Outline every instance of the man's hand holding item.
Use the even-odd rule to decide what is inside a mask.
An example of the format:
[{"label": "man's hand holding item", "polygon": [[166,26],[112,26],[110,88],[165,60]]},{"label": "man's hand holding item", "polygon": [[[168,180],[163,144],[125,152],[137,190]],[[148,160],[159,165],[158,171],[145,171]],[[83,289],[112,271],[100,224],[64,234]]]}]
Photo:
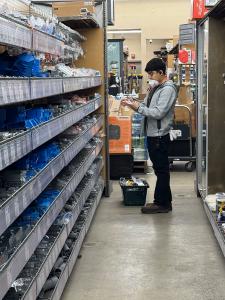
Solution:
[{"label": "man's hand holding item", "polygon": [[132,109],[135,111],[137,111],[140,105],[140,103],[139,102],[134,100],[130,98],[125,98],[121,100],[121,105],[130,107]]}]

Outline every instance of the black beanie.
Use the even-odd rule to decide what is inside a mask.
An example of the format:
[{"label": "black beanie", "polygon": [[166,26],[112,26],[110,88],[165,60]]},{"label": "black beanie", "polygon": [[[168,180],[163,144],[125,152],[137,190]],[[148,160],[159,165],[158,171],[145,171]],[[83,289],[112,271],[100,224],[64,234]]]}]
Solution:
[{"label": "black beanie", "polygon": [[161,71],[159,70],[163,71],[164,75],[166,72],[166,64],[161,60],[163,59],[158,58],[154,58],[150,60],[147,64],[145,70],[148,74],[148,72],[157,71]]}]

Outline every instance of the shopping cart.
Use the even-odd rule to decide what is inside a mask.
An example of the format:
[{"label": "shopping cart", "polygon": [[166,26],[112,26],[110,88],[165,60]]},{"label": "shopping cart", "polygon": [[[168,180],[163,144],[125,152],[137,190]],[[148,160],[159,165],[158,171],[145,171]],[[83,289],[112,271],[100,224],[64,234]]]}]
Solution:
[{"label": "shopping cart", "polygon": [[186,113],[189,117],[183,119],[185,120],[176,121],[176,117],[174,122],[173,129],[174,133],[177,135],[177,139],[172,142],[170,147],[169,154],[169,158],[170,166],[172,167],[174,161],[182,161],[186,162],[185,167],[186,171],[192,172],[196,166],[196,148],[195,150],[196,139],[193,135],[192,118],[192,112],[190,108],[186,105],[175,105],[175,116],[178,110],[183,110],[184,114]]}]

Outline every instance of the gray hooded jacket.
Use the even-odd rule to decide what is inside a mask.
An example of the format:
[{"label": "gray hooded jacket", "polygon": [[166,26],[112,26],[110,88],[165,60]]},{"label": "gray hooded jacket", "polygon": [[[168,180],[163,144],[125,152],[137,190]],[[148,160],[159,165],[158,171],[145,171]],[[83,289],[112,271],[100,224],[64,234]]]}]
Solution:
[{"label": "gray hooded jacket", "polygon": [[[174,109],[177,97],[177,90],[173,82],[170,80],[157,87],[152,97],[151,102],[149,107],[147,107],[148,98],[148,94],[144,100],[144,103],[139,106],[138,112],[146,117],[147,117],[146,127],[145,129],[145,123],[143,120],[142,127],[142,135],[153,137],[158,136],[163,136],[169,133],[169,132],[172,127],[174,116]],[[161,121],[159,127],[157,120]]]}]

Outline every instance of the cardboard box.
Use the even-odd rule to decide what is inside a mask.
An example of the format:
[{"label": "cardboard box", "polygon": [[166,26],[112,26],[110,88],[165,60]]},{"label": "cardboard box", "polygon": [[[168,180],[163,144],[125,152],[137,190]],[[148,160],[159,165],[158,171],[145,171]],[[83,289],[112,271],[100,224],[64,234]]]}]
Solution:
[{"label": "cardboard box", "polygon": [[123,116],[128,116],[132,117],[135,112],[133,111],[135,110],[133,110],[126,106],[127,107],[125,107],[121,105],[120,108],[120,115]]},{"label": "cardboard box", "polygon": [[81,9],[87,9],[87,10],[90,14],[94,14],[95,12],[95,10],[94,1],[77,1],[79,2],[74,2],[66,3],[60,2],[53,4],[53,14],[58,16],[60,17],[79,16],[81,15]]},{"label": "cardboard box", "polygon": [[113,96],[109,96],[108,102],[109,104],[109,115],[112,116],[132,116],[134,113],[134,111],[128,107],[125,107],[121,105],[121,101],[120,100],[116,100]]},{"label": "cardboard box", "polygon": [[125,116],[109,116],[109,153],[113,154],[122,154],[126,153],[127,154],[131,153],[132,137],[132,126],[131,117]]},{"label": "cardboard box", "polygon": [[121,101],[120,100],[116,100],[113,96],[109,96],[108,100],[109,110],[109,115],[114,116],[119,116],[120,112]]},{"label": "cardboard box", "polygon": [[180,87],[178,95],[178,103],[181,104],[185,104],[183,105],[190,104],[192,103],[192,95],[191,90],[189,85],[184,85]]},{"label": "cardboard box", "polygon": [[[188,110],[182,107],[176,107],[175,110],[175,122],[182,123],[189,125],[190,125],[190,122]],[[189,104],[184,105],[186,106],[190,109],[191,113],[192,135],[192,137],[196,137],[196,126],[197,128],[196,119],[196,104],[193,102]]]},{"label": "cardboard box", "polygon": [[167,68],[170,68],[174,69],[174,55],[173,54],[169,54],[167,57]]}]

